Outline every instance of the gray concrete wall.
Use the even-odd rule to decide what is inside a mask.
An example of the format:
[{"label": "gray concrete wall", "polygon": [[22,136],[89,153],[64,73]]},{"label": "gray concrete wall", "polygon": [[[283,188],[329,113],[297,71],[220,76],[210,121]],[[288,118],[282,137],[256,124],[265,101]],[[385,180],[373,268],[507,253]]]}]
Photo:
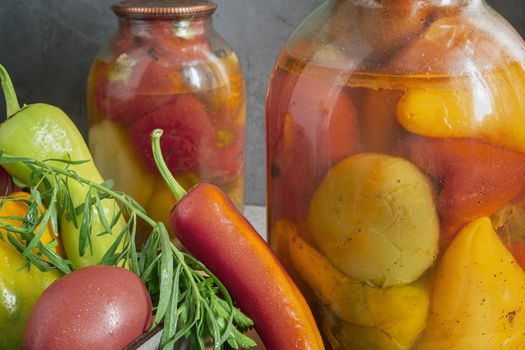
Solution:
[{"label": "gray concrete wall", "polygon": [[[85,135],[87,130],[85,98],[85,86],[91,60],[105,40],[116,29],[116,20],[109,8],[114,0],[0,0],[0,61],[12,75],[21,102],[45,102],[59,106],[72,117]],[[320,4],[323,0],[215,0],[219,6],[215,19],[216,29],[228,40],[240,57],[247,79],[248,112],[247,149],[247,203],[263,203],[265,195],[264,103],[268,78],[279,50],[289,35],[305,16]],[[525,0],[491,0],[491,5],[499,11],[525,36]],[[0,110],[5,109],[0,101]]]}]

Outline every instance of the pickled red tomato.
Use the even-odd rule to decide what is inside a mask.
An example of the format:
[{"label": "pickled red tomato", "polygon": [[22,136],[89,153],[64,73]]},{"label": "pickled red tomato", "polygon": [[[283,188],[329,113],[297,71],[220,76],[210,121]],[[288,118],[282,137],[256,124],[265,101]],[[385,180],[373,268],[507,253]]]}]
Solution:
[{"label": "pickled red tomato", "polygon": [[312,145],[307,138],[303,129],[299,126],[295,125],[291,116],[287,116],[285,123],[289,125],[290,131],[287,132],[288,136],[289,147],[293,147],[296,151],[300,149],[304,155],[300,157],[294,155],[292,150],[288,149],[282,140],[277,146],[280,150],[277,151],[273,157],[270,171],[272,179],[269,195],[272,211],[290,219],[297,221],[305,217],[308,211],[310,198],[316,186],[315,171],[315,161],[313,157]]},{"label": "pickled red tomato", "polygon": [[357,151],[359,143],[357,112],[351,99],[340,89],[336,89],[330,84],[305,77],[299,79],[295,76],[279,76],[283,72],[279,72],[275,79],[282,79],[281,90],[270,93],[268,105],[277,108],[269,111],[269,115],[277,116],[269,125],[270,162],[272,177],[271,197],[272,209],[291,219],[298,219],[305,216],[308,210],[309,199],[318,183],[328,169],[338,161]]},{"label": "pickled red tomato", "polygon": [[[517,49],[516,43],[521,41],[516,34],[510,33],[519,41],[511,42],[503,42],[489,29],[485,28],[480,24],[487,23],[487,18],[476,18],[471,22],[467,22],[465,16],[451,16],[441,18],[435,21],[415,40],[408,45],[393,58],[389,68],[393,71],[406,74],[418,74],[445,73],[449,74],[472,73],[473,66],[476,70],[491,68],[496,63],[503,65],[510,63],[509,59],[513,60],[512,55],[519,52],[510,52]],[[507,31],[507,27],[498,29]]]},{"label": "pickled red tomato", "polygon": [[201,160],[199,166],[199,172],[204,181],[219,184],[223,184],[228,182],[240,175],[243,169],[244,159],[244,123],[235,128],[217,130],[215,134],[215,143],[213,147],[207,147],[202,149],[201,156]]},{"label": "pickled red tomato", "polygon": [[175,35],[176,30],[171,21],[159,21],[155,25],[151,25],[149,34],[143,33],[140,37],[142,42],[140,47],[132,47],[133,36],[128,26],[123,26],[124,33],[113,44],[114,51],[120,53],[110,63],[105,65],[96,86],[97,96],[97,104],[102,114],[111,119],[126,124],[131,123],[143,115],[170,101],[174,94],[190,90],[184,77],[182,64],[193,60],[204,61],[212,54],[208,41],[201,37],[183,38]]},{"label": "pickled red tomato", "polygon": [[209,41],[203,36],[195,32],[198,29],[194,23],[191,29],[183,27],[174,25],[175,22],[169,21],[158,21],[148,27],[149,36],[145,38],[146,42],[156,51],[158,55],[166,59],[173,64],[177,64],[187,63],[193,61],[207,61],[213,54]]},{"label": "pickled red tomato", "polygon": [[[357,112],[353,103],[343,90],[335,88],[330,84],[305,77],[291,79],[297,81],[294,85],[287,106],[287,110],[279,113],[280,119],[277,123],[282,124],[282,134],[278,136],[282,142],[287,143],[286,137],[295,130],[287,130],[285,121],[286,115],[290,115],[298,128],[303,128],[305,137],[313,144],[312,152],[319,165],[317,166],[320,173],[324,173],[332,165],[357,150],[359,143]],[[293,149],[294,153],[291,158],[302,157],[303,150],[287,146],[288,149]]]},{"label": "pickled red tomato", "polygon": [[[374,64],[370,66],[374,70],[395,53],[408,42],[422,33],[429,22],[435,18],[431,6],[422,6],[418,2],[402,0],[381,0],[379,4],[372,6],[373,1],[336,1],[331,8],[331,15],[329,23],[330,40],[335,47],[342,47],[342,58],[336,60],[337,64],[346,59],[345,56],[362,58],[361,64]],[[351,51],[345,52],[344,47],[352,47]]]},{"label": "pickled red tomato", "polygon": [[[267,104],[267,113],[270,118],[267,123],[268,144],[270,168],[269,173],[272,179],[269,189],[269,196],[268,200],[271,205],[272,212],[297,221],[306,214],[308,210],[310,192],[315,188],[315,184],[311,176],[302,176],[313,172],[312,168],[314,164],[312,146],[306,137],[303,128],[295,125],[294,119],[288,114],[288,110],[293,90],[297,82],[297,76],[288,74],[278,70],[272,79],[272,88],[269,92]],[[294,147],[302,152],[302,157],[293,157]],[[285,133],[288,135],[285,143],[284,137]],[[289,131],[285,132],[284,127],[288,127]],[[275,218],[275,215],[269,216]]]},{"label": "pickled red tomato", "polygon": [[266,103],[266,111],[269,118],[267,122],[268,145],[269,151],[275,151],[277,147],[277,144],[282,142],[284,125],[284,120],[288,112],[291,96],[298,79],[298,77],[282,70],[277,70],[271,79],[271,89],[269,90],[268,99]]},{"label": "pickled red tomato", "polygon": [[111,46],[112,54],[117,56],[129,49],[132,45],[134,41],[134,36],[132,30],[131,25],[129,21],[125,21],[120,25],[120,29],[118,35],[117,35],[111,39]]},{"label": "pickled red tomato", "polygon": [[[386,1],[382,0],[380,6],[358,6],[356,18],[367,43],[371,46],[375,53],[388,54],[393,50],[416,36],[423,31],[427,21],[431,20],[431,12],[432,8],[427,6],[421,6],[416,2],[410,1],[388,0]],[[348,28],[338,23],[340,28]]]},{"label": "pickled red tomato", "polygon": [[134,51],[121,55],[109,64],[101,63],[101,72],[95,86],[97,107],[102,114],[106,117],[124,124],[132,123],[143,115],[157,108],[173,99],[173,94],[181,90],[182,79],[179,71],[175,70],[168,61],[159,58],[152,52],[147,52],[144,48],[139,48]]},{"label": "pickled red tomato", "polygon": [[210,72],[216,77],[218,84],[221,88],[212,90],[204,96],[206,105],[214,126],[218,128],[228,128],[232,125],[238,122],[244,122],[245,118],[245,108],[244,80],[238,59],[234,52],[218,52],[217,56],[207,62],[207,66]]},{"label": "pickled red tomato", "polygon": [[518,243],[510,246],[509,249],[516,261],[521,267],[523,269],[525,269],[525,242],[523,241],[522,241]]},{"label": "pickled red tomato", "polygon": [[148,167],[155,172],[156,168],[152,153],[150,135],[153,130],[159,128],[164,130],[161,145],[162,153],[168,167],[174,175],[184,174],[198,167],[203,150],[215,148],[215,131],[203,105],[192,95],[180,95],[170,102],[147,114],[131,125],[129,129],[130,138],[135,146],[138,154],[142,157]]},{"label": "pickled red tomato", "polygon": [[376,90],[369,89],[365,91],[361,97],[359,109],[360,115],[364,116],[361,120],[362,139],[365,149],[370,152],[374,152],[385,153],[396,145],[398,139],[405,131],[397,121],[396,108],[404,92],[397,90],[380,89]]},{"label": "pickled red tomato", "polygon": [[437,179],[442,185],[439,195],[439,213],[445,225],[454,225],[463,224],[483,216],[491,216],[521,191],[525,183],[525,155],[496,146],[469,139],[435,139],[420,137],[414,137],[409,139],[407,143],[410,160],[431,176]]}]

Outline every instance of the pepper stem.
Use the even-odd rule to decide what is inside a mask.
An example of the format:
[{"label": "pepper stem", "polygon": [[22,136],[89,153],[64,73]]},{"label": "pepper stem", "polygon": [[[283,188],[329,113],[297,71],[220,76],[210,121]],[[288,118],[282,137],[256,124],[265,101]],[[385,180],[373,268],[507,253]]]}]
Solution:
[{"label": "pepper stem", "polygon": [[163,133],[163,129],[155,129],[151,134],[153,157],[157,167],[160,173],[168,187],[174,196],[177,202],[181,200],[187,193],[185,189],[178,183],[171,173],[166,164],[162,155],[160,143],[160,138]]},{"label": "pepper stem", "polygon": [[14,87],[10,78],[5,68],[0,64],[0,74],[1,86],[4,93],[6,105],[7,117],[8,118],[13,115],[20,110],[20,108],[15,91]]}]

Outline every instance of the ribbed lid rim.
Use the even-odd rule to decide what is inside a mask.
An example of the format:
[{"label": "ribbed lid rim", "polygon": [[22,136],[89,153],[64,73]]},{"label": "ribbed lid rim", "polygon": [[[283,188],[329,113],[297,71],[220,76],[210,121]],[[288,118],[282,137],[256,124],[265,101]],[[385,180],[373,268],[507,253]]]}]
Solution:
[{"label": "ribbed lid rim", "polygon": [[125,0],[112,5],[112,9],[115,14],[120,17],[142,19],[152,19],[173,18],[197,16],[202,16],[211,14],[215,12],[217,5],[209,0],[157,0],[153,1],[147,0]]}]

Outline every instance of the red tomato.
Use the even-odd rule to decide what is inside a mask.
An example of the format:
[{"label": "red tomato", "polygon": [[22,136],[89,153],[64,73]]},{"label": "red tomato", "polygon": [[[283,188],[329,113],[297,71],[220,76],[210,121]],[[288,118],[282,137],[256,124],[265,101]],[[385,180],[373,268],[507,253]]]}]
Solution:
[{"label": "red tomato", "polygon": [[24,349],[28,350],[111,349],[122,349],[136,338],[149,329],[152,321],[152,304],[149,294],[140,279],[133,272],[120,268],[108,266],[91,266],[73,272],[59,279],[46,289],[37,301],[30,315],[24,334]]},{"label": "red tomato", "polygon": [[419,137],[413,137],[407,142],[410,159],[442,185],[439,194],[439,213],[445,225],[449,227],[460,225],[483,216],[491,216],[505,204],[518,194],[525,184],[525,155],[496,146],[470,139],[435,139]]},{"label": "red tomato", "polygon": [[192,171],[198,167],[202,154],[215,147],[216,138],[214,129],[203,105],[193,95],[180,95],[171,102],[145,115],[130,126],[129,131],[130,139],[147,166],[153,170],[157,169],[152,155],[150,134],[154,129],[159,128],[164,130],[164,134],[161,140],[161,146],[164,158],[171,172],[175,175],[179,175]]}]

